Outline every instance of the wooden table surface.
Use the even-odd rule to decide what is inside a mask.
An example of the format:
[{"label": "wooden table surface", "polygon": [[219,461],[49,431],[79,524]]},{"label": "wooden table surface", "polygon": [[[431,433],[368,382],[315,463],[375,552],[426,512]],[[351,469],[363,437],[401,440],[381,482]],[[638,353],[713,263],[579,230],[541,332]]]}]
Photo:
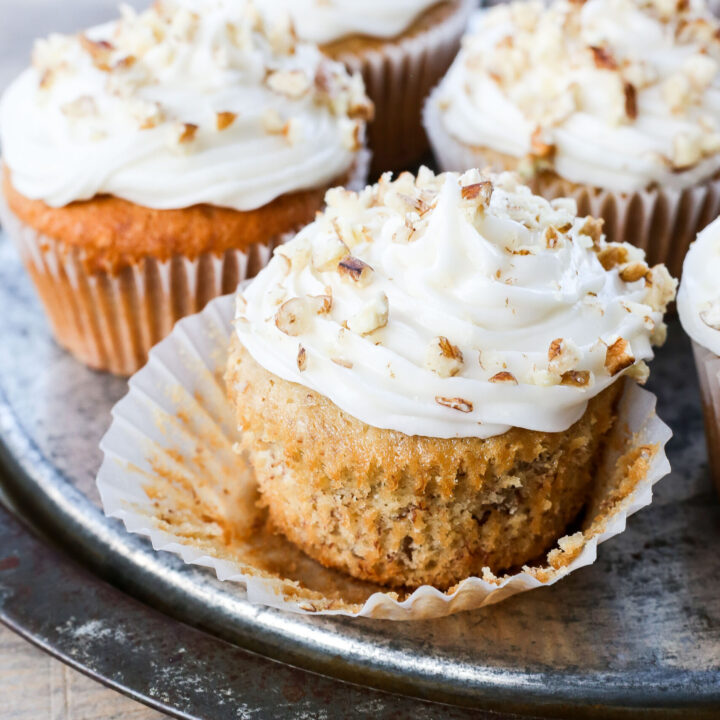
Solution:
[{"label": "wooden table surface", "polygon": [[[0,624],[0,717],[15,720],[156,720],[166,716],[101,685],[53,658]],[[0,0],[0,92],[27,65],[34,38],[55,31],[70,32],[112,17],[116,14],[118,0]],[[141,6],[148,3],[136,0],[131,5]]]}]

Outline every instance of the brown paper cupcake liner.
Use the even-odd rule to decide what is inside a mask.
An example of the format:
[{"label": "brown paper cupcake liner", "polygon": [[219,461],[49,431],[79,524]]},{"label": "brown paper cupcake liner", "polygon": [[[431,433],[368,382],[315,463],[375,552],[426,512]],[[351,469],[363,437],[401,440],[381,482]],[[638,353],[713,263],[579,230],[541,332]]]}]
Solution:
[{"label": "brown paper cupcake liner", "polygon": [[[680,277],[684,258],[690,245],[700,231],[720,214],[720,177],[715,177],[699,185],[681,190],[659,188],[629,193],[621,193],[573,183],[552,174],[546,174],[529,181],[533,191],[549,199],[560,197],[571,197],[576,200],[579,214],[601,217],[605,220],[605,233],[610,242],[627,242],[644,249],[649,264],[665,263],[673,277]],[[444,128],[433,94],[424,109],[424,121],[436,159],[442,170],[463,170],[474,167],[483,168],[490,165],[495,170],[510,169],[497,167],[499,154],[493,154],[491,162],[481,148],[469,147],[457,141]]]},{"label": "brown paper cupcake liner", "polygon": [[717,489],[720,494],[720,357],[693,340],[692,345],[699,379],[710,471]]},{"label": "brown paper cupcake liner", "polygon": [[404,169],[418,160],[428,149],[428,142],[421,120],[423,103],[431,90],[445,73],[458,51],[461,39],[471,13],[476,7],[476,0],[459,0],[457,9],[441,22],[419,34],[394,43],[390,42],[377,49],[366,49],[361,54],[341,53],[335,57],[351,71],[361,73],[369,96],[375,104],[375,117],[368,127],[368,144],[373,153],[371,172],[373,178],[384,171]]},{"label": "brown paper cupcake liner", "polygon": [[[0,221],[15,244],[40,297],[56,341],[90,368],[129,376],[146,362],[150,348],[167,335],[177,320],[201,310],[209,300],[234,291],[240,282],[253,276],[268,263],[274,248],[284,240],[285,234],[270,238],[265,242],[227,251],[222,255],[206,252],[193,259],[177,256],[163,262],[150,257],[116,272],[88,272],[84,267],[82,249],[69,248],[24,223],[11,212],[0,193]],[[348,187],[358,189],[365,185],[370,153],[361,152]]]}]

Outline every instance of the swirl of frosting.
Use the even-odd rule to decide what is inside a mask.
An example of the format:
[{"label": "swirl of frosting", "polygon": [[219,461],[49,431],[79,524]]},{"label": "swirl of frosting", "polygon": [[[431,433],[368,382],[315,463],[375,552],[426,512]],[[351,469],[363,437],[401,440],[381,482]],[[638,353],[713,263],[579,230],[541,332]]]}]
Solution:
[{"label": "swirl of frosting", "polygon": [[385,39],[394,37],[407,30],[424,11],[444,0],[370,0],[360,3],[355,0],[330,0],[326,2],[317,2],[317,0],[270,0],[270,4],[282,8],[290,13],[298,35],[301,39],[322,44],[329,43],[349,36],[360,35]]},{"label": "swirl of frosting", "polygon": [[258,208],[284,193],[326,185],[348,173],[364,140],[364,121],[373,112],[360,76],[349,76],[342,66],[325,58],[314,45],[297,43],[286,14],[260,14],[250,2],[231,0],[163,0],[139,15],[125,7],[121,19],[75,36],[53,36],[36,44],[32,66],[9,87],[0,106],[0,138],[14,187],[25,196],[57,206],[107,193],[155,209],[180,208],[203,203],[243,210]]},{"label": "swirl of frosting", "polygon": [[576,217],[575,201],[564,198],[549,202],[533,194],[510,173],[486,177],[475,170],[436,176],[424,167],[416,178],[406,172],[393,182],[387,176],[358,194],[335,188],[327,193],[328,210],[277,251],[268,266],[238,295],[236,333],[253,358],[269,372],[318,391],[349,414],[372,426],[432,437],[490,437],[514,426],[551,432],[565,430],[582,416],[588,400],[627,372],[642,381],[648,375],[644,360],[652,357],[651,344],[664,340],[663,312],[677,285],[663,265],[648,269],[642,251],[626,244],[606,244],[599,220]]},{"label": "swirl of frosting", "polygon": [[529,173],[549,167],[569,181],[621,192],[635,192],[658,185],[680,189],[708,179],[720,170],[720,25],[701,0],[678,3],[638,0],[553,0],[549,5],[525,0],[480,11],[458,57],[433,98],[438,105],[444,127],[454,138],[467,145],[484,147],[520,160],[519,170]]},{"label": "swirl of frosting", "polygon": [[720,290],[717,285],[720,275],[720,218],[714,221],[698,234],[696,241],[692,244],[684,260],[682,279],[678,293],[678,310],[682,326],[690,338],[720,356]]}]

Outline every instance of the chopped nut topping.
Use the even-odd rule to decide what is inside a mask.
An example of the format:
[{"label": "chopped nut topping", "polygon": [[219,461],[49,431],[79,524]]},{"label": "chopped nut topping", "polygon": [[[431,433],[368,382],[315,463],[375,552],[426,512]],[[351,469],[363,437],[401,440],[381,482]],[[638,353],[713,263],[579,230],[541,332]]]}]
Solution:
[{"label": "chopped nut topping", "polygon": [[435,400],[440,405],[465,413],[469,413],[473,411],[473,404],[470,402],[461,398],[448,398],[436,395]]},{"label": "chopped nut topping", "polygon": [[598,253],[598,258],[604,269],[608,271],[619,265],[626,263],[628,259],[628,251],[625,246],[616,244],[610,244]]},{"label": "chopped nut topping", "polygon": [[643,360],[630,367],[626,375],[642,385],[645,384],[649,377],[650,371],[648,366]]},{"label": "chopped nut topping", "polygon": [[506,371],[501,371],[489,378],[489,382],[496,383],[509,383],[515,385],[519,384],[516,378],[512,373]]},{"label": "chopped nut topping", "polygon": [[561,374],[567,371],[574,369],[580,361],[581,355],[578,347],[570,340],[561,338],[557,338],[551,342],[548,351],[549,371]]},{"label": "chopped nut topping", "polygon": [[561,354],[562,350],[562,345],[563,341],[561,337],[552,341],[549,348],[548,353],[548,360],[552,362],[553,360]]},{"label": "chopped nut topping", "polygon": [[636,119],[638,115],[637,96],[637,92],[635,86],[629,82],[625,82],[624,85],[625,107],[625,112],[628,118],[632,120]]},{"label": "chopped nut topping", "polygon": [[600,218],[595,218],[591,216],[587,216],[583,225],[578,231],[579,234],[585,235],[591,238],[594,245],[598,245],[603,234],[604,219]]},{"label": "chopped nut topping", "polygon": [[225,111],[216,113],[216,126],[219,131],[223,130],[230,126],[235,120],[238,114],[236,113]]},{"label": "chopped nut topping", "polygon": [[598,69],[611,70],[617,70],[617,63],[609,50],[605,48],[596,46],[589,46],[592,53],[594,62]]},{"label": "chopped nut topping", "polygon": [[285,122],[276,109],[272,108],[268,108],[263,112],[261,120],[263,128],[268,134],[282,134],[286,124]]},{"label": "chopped nut topping", "polygon": [[555,249],[558,245],[559,235],[557,229],[551,225],[546,227],[543,233],[543,238],[548,249]]},{"label": "chopped nut topping", "polygon": [[348,326],[351,331],[361,335],[368,335],[386,326],[388,322],[389,310],[388,299],[385,293],[382,292],[377,295],[358,312],[348,320]]},{"label": "chopped nut topping", "polygon": [[461,190],[462,198],[466,200],[473,200],[477,199],[479,203],[484,206],[488,206],[490,202],[493,190],[493,185],[489,180],[481,182],[463,186]]},{"label": "chopped nut topping", "polygon": [[645,277],[648,272],[648,266],[644,263],[638,262],[634,262],[623,267],[619,274],[620,278],[625,282],[630,283],[635,282]]},{"label": "chopped nut topping", "polygon": [[324,294],[322,295],[312,296],[308,296],[308,302],[313,311],[318,315],[327,314],[331,311],[333,302],[332,294]]},{"label": "chopped nut topping", "polygon": [[451,343],[445,336],[439,336],[432,340],[427,349],[425,359],[425,367],[426,367],[441,377],[451,377],[457,375],[461,370],[463,366],[463,355],[459,348]]},{"label": "chopped nut topping", "polygon": [[560,384],[563,385],[577,387],[584,387],[588,386],[590,379],[590,375],[589,371],[582,371],[570,370],[562,374]]},{"label": "chopped nut topping", "polygon": [[85,51],[89,54],[95,67],[108,73],[111,69],[110,60],[111,55],[115,48],[112,44],[104,40],[98,41],[93,41],[82,33],[79,37],[80,44]]},{"label": "chopped nut topping", "polygon": [[340,366],[351,370],[353,366],[352,362],[340,357],[331,357],[332,362]]},{"label": "chopped nut topping", "polygon": [[536,127],[532,134],[530,139],[531,149],[531,154],[536,157],[545,159],[553,156],[555,152],[555,147],[553,144],[545,142],[543,138],[543,133],[541,127]]},{"label": "chopped nut topping", "polygon": [[305,349],[302,345],[298,346],[297,362],[297,366],[300,372],[304,371],[307,366],[307,353]]},{"label": "chopped nut topping", "polygon": [[308,92],[311,86],[311,82],[306,73],[300,70],[293,70],[289,71],[278,71],[271,74],[267,80],[267,84],[273,91],[286,96],[292,99],[298,99]]},{"label": "chopped nut topping", "polygon": [[198,129],[197,125],[189,123],[182,123],[177,130],[177,142],[180,144],[184,144],[192,142],[195,138]]},{"label": "chopped nut topping", "polygon": [[618,338],[614,343],[607,348],[605,360],[605,367],[612,377],[624,370],[635,362],[635,358],[629,351],[629,344],[624,338]]},{"label": "chopped nut topping", "polygon": [[70,102],[63,105],[61,110],[67,117],[84,117],[96,114],[97,112],[97,106],[94,99],[91,96],[83,95]]},{"label": "chopped nut topping", "polygon": [[310,309],[306,300],[302,298],[297,297],[286,301],[279,308],[275,316],[275,326],[282,332],[290,336],[297,336],[302,334],[310,328],[311,316]]},{"label": "chopped nut topping", "polygon": [[373,273],[373,269],[361,260],[351,255],[348,255],[338,263],[337,268],[340,276],[356,283],[361,287],[365,286],[371,281]]}]

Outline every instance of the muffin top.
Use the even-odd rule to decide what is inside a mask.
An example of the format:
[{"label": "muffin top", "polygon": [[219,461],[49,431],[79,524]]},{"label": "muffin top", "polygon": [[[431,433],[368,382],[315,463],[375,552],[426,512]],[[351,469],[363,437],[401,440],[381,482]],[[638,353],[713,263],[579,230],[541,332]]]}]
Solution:
[{"label": "muffin top", "polygon": [[436,95],[445,129],[463,144],[485,147],[522,160],[520,170],[529,173],[551,168],[566,180],[620,192],[633,192],[659,185],[672,188],[688,187],[712,176],[720,169],[720,25],[702,0],[553,0],[548,5],[530,0],[497,6],[479,14],[463,48]]},{"label": "muffin top", "polygon": [[720,217],[699,233],[696,240],[691,246],[684,260],[682,280],[678,294],[678,310],[683,328],[693,340],[720,356],[720,288],[717,281],[720,276]]},{"label": "muffin top", "polygon": [[625,373],[644,381],[652,346],[665,340],[662,315],[677,286],[663,265],[648,269],[642,251],[626,244],[605,243],[601,221],[577,215],[573,199],[544,200],[519,183],[514,173],[486,176],[475,170],[437,175],[423,167],[416,178],[406,172],[393,182],[388,174],[359,194],[336,188],[327,192],[328,209],[287,244],[277,249],[269,265],[237,297],[236,333],[254,359],[268,371],[322,393],[343,410],[371,426],[431,437],[491,437],[513,426],[550,432],[564,430],[581,417],[589,400]]},{"label": "muffin top", "polygon": [[286,13],[260,14],[251,2],[240,0],[160,0],[141,15],[124,6],[121,19],[74,36],[53,35],[35,45],[32,66],[9,87],[0,105],[0,138],[14,188],[27,197],[57,206],[107,193],[155,209],[180,208],[202,203],[242,210],[255,209],[288,192],[323,186],[348,173],[363,143],[364,120],[373,112],[359,75],[350,77],[342,66],[326,59],[314,45],[297,43]]},{"label": "muffin top", "polygon": [[362,35],[377,38],[392,38],[407,30],[412,24],[425,10],[447,0],[366,0],[362,2],[353,0],[264,0],[264,5],[282,8],[290,13],[299,37],[305,40],[323,44],[354,35]]}]

